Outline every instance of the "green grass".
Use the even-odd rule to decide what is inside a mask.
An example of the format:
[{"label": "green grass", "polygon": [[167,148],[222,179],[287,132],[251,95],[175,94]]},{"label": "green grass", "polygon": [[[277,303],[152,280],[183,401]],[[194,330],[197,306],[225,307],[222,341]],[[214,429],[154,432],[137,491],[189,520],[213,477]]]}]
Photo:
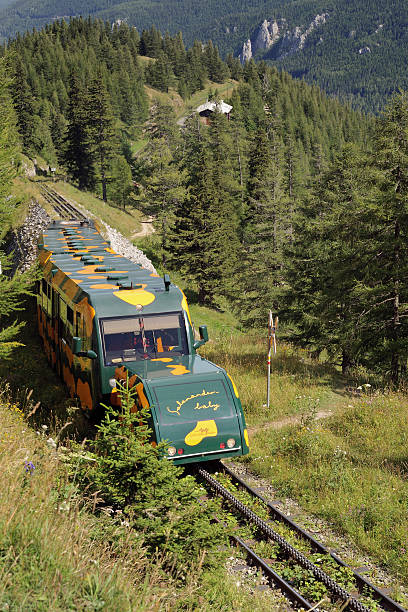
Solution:
[{"label": "green grass", "polygon": [[131,148],[133,156],[134,155],[136,155],[142,151],[148,142],[148,140],[146,139],[139,139],[139,140],[132,142]]},{"label": "green grass", "polygon": [[40,426],[34,429],[28,425],[20,407],[9,399],[4,387],[0,397],[0,469],[3,479],[0,501],[0,609],[32,612],[76,610],[99,610],[125,612],[139,612],[150,610],[220,611],[229,612],[232,603],[243,612],[262,612],[265,608],[278,609],[271,602],[282,602],[282,596],[253,594],[244,589],[236,587],[234,578],[226,574],[223,566],[204,573],[199,560],[191,567],[189,573],[178,576],[176,567],[171,578],[165,566],[166,554],[147,555],[143,546],[143,533],[135,533],[113,513],[94,515],[92,510],[97,502],[96,497],[88,499],[86,493],[76,490],[75,480],[69,479],[60,454],[51,447],[50,440],[55,438],[55,433]]},{"label": "green grass", "polygon": [[374,556],[378,562],[389,568],[401,580],[408,584],[408,433],[407,429],[408,407],[407,397],[399,395],[385,395],[345,402],[332,418],[316,423],[311,422],[277,431],[260,431],[253,437],[252,452],[249,462],[255,471],[268,478],[282,493],[295,497],[307,509],[328,520],[341,531],[349,535],[361,549]]},{"label": "green grass", "polygon": [[[228,325],[212,327],[211,317],[206,318],[205,309],[200,309],[201,321],[208,322],[209,330],[215,330],[210,336],[210,342],[200,351],[206,358],[225,367],[237,383],[249,427],[257,427],[286,417],[299,416],[312,408],[317,411],[327,410],[329,406],[335,407],[342,397],[338,372],[329,365],[316,363],[308,357],[306,352],[296,351],[288,345],[280,344],[277,356],[273,358],[270,395],[270,408],[266,408],[267,364],[267,338],[256,332],[243,333]],[[228,317],[224,314],[225,320],[229,321]]]},{"label": "green grass", "polygon": [[125,211],[111,204],[107,203],[88,192],[84,192],[79,190],[70,184],[60,181],[49,185],[68,199],[77,202],[98,218],[118,230],[125,236],[130,238],[135,233],[141,231],[141,225],[140,221],[143,217],[141,212],[133,208],[129,208]]},{"label": "green grass", "polygon": [[[200,350],[205,357],[225,367],[235,380],[240,393],[250,433],[251,454],[243,459],[255,472],[268,479],[280,494],[292,496],[308,511],[327,520],[341,533],[347,534],[359,547],[391,571],[397,579],[408,585],[408,399],[406,395],[389,393],[379,390],[371,394],[372,387],[363,388],[360,396],[350,396],[346,391],[348,383],[334,366],[311,359],[307,353],[278,342],[278,351],[272,362],[271,405],[266,409],[266,335],[258,332],[243,333],[236,328],[230,315],[217,313],[193,306],[192,311],[197,322],[206,323],[210,331],[210,342]],[[392,596],[399,598],[401,593],[397,587]],[[314,419],[320,413],[325,413],[327,418]]]},{"label": "green grass", "polygon": [[207,101],[210,91],[215,92],[218,97],[226,99],[230,97],[234,88],[238,85],[238,82],[232,79],[228,79],[225,83],[221,84],[209,81],[206,84],[205,88],[196,92],[189,98],[185,101],[185,109],[177,115],[179,119],[183,114],[193,110],[203,103]]},{"label": "green grass", "polygon": [[162,104],[169,104],[173,107],[177,120],[185,115],[190,113],[196,108],[207,100],[210,92],[216,92],[219,97],[226,99],[231,95],[233,90],[239,83],[229,78],[225,83],[221,84],[208,81],[203,89],[196,92],[189,98],[184,101],[174,88],[170,88],[168,93],[159,91],[148,86],[144,86],[148,97],[151,101],[155,99],[159,100]]}]

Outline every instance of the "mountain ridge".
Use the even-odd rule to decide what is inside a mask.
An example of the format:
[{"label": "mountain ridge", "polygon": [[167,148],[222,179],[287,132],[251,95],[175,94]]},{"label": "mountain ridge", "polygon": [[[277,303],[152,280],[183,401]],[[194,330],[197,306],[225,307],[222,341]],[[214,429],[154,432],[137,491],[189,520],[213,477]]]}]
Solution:
[{"label": "mountain ridge", "polygon": [[[60,17],[72,15],[89,15],[111,22],[121,19],[141,31],[153,25],[164,33],[167,29],[171,35],[182,30],[184,42],[190,47],[196,38],[205,41],[210,39],[217,45],[222,56],[232,53],[237,57],[264,59],[311,83],[316,83],[331,95],[338,95],[359,108],[376,112],[382,108],[390,94],[400,88],[408,88],[408,77],[404,67],[408,61],[408,8],[404,0],[391,0],[385,5],[379,0],[288,0],[253,0],[250,6],[248,0],[207,0],[205,5],[197,0],[170,0],[166,3],[149,0],[109,0],[81,2],[77,0],[18,0],[0,11],[0,37],[4,41],[18,31],[40,27]],[[262,36],[266,45],[262,50]]]}]

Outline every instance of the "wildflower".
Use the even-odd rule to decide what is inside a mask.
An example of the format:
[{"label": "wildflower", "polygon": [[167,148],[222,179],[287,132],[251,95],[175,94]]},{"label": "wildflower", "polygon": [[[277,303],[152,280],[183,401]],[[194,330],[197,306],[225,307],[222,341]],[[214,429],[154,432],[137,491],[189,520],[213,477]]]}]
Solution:
[{"label": "wildflower", "polygon": [[367,383],[366,383],[363,385],[366,389],[371,387],[371,384]]},{"label": "wildflower", "polygon": [[32,461],[25,461],[24,465],[25,471],[25,472],[30,474],[30,475],[34,472],[35,468],[35,466]]},{"label": "wildflower", "polygon": [[46,431],[48,428],[48,426],[44,424],[41,426],[44,431]]},{"label": "wildflower", "polygon": [[47,443],[51,448],[56,449],[57,447],[57,445],[55,441],[50,437],[51,438],[47,439]]}]

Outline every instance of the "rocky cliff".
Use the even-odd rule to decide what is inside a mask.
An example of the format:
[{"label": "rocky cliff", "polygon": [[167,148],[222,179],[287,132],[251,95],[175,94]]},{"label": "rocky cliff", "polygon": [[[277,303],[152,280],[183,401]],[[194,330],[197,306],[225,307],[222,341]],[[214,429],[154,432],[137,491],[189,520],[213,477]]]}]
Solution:
[{"label": "rocky cliff", "polygon": [[325,24],[329,16],[329,13],[317,14],[308,26],[297,26],[291,29],[288,26],[286,19],[274,19],[269,21],[265,19],[256,29],[248,40],[243,45],[242,50],[239,56],[242,63],[244,63],[256,55],[262,54],[275,49],[275,59],[280,59],[303,49],[310,34],[317,28]]}]

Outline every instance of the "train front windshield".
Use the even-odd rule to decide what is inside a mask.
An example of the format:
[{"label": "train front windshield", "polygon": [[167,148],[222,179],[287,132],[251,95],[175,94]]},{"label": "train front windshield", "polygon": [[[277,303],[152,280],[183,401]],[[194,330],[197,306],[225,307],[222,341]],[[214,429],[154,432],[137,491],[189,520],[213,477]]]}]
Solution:
[{"label": "train front windshield", "polygon": [[183,355],[188,353],[187,337],[183,315],[179,313],[167,313],[165,314],[104,319],[100,320],[104,351],[105,365],[111,365],[125,361],[131,361]]}]

